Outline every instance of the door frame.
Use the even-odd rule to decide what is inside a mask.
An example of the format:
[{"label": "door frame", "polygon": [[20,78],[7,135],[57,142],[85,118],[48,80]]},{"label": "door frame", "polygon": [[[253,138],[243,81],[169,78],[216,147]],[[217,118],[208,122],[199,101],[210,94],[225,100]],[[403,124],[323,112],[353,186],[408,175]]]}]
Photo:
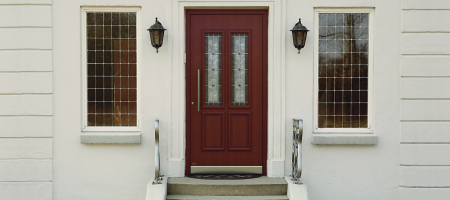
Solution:
[{"label": "door frame", "polygon": [[261,0],[232,2],[219,0],[186,1],[184,0],[172,0],[167,2],[171,8],[170,12],[164,12],[168,22],[168,31],[165,35],[168,54],[168,58],[171,62],[169,67],[171,67],[170,86],[171,90],[169,94],[171,101],[170,105],[169,118],[166,137],[166,145],[167,153],[162,152],[167,156],[167,161],[162,161],[162,173],[170,177],[185,177],[186,153],[186,124],[185,57],[185,9],[265,9],[269,10],[268,15],[268,92],[267,119],[267,161],[266,166],[268,177],[285,177],[285,168],[290,167],[290,159],[285,160],[287,156],[289,157],[291,152],[286,152],[286,126],[292,127],[292,124],[287,124],[285,117],[285,100],[286,96],[285,89],[285,70],[286,38],[288,34],[288,29],[285,24],[295,24],[299,19],[292,19],[286,20],[286,0]]},{"label": "door frame", "polygon": [[[268,30],[268,25],[267,20],[268,10],[260,10],[251,9],[253,10],[239,9],[238,10],[232,9],[190,9],[186,11],[186,24],[185,31],[186,35],[186,65],[185,63],[186,85],[186,96],[185,101],[186,105],[186,147],[185,156],[186,160],[185,169],[185,175],[190,175],[191,165],[188,163],[191,163],[191,118],[187,116],[192,112],[191,99],[191,90],[196,88],[192,88],[191,81],[192,73],[191,75],[190,54],[191,52],[187,50],[191,48],[191,33],[191,20],[189,20],[192,15],[204,14],[207,15],[214,15],[218,14],[223,15],[262,15],[263,30]],[[268,32],[262,32],[263,46],[263,78],[262,94],[263,96],[263,124],[262,131],[263,129],[262,140],[262,160],[267,159],[267,133],[267,122],[267,111],[268,81],[267,77],[268,65]],[[263,167],[263,175],[267,175],[267,166],[263,163],[261,163]]]}]

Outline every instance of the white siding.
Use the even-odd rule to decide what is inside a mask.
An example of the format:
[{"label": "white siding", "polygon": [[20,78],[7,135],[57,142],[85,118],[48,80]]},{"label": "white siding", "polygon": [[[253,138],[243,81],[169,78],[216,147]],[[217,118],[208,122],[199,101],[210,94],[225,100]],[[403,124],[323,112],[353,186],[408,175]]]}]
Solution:
[{"label": "white siding", "polygon": [[2,27],[23,27],[27,26],[36,27],[51,27],[51,6],[30,6],[32,5],[26,6],[0,6],[0,20],[1,18],[0,25]]},{"label": "white siding", "polygon": [[52,28],[0,28],[0,49],[52,49]]},{"label": "white siding", "polygon": [[450,188],[400,188],[400,200],[442,200],[447,199],[450,195]]},{"label": "white siding", "polygon": [[400,151],[400,164],[403,165],[450,165],[450,144],[401,144]]},{"label": "white siding", "polygon": [[0,191],[0,199],[12,199],[17,200],[36,199],[49,200],[53,198],[52,184],[53,130],[53,108],[52,45],[52,0],[0,0],[0,40],[0,58],[2,62],[0,66]]},{"label": "white siding", "polygon": [[437,54],[450,54],[450,40],[447,38],[450,38],[450,33],[404,33],[402,39],[402,54],[432,54],[430,55]]},{"label": "white siding", "polygon": [[402,76],[450,76],[450,56],[448,55],[439,56],[431,55],[423,55],[421,56],[402,56],[401,71]]},{"label": "white siding", "polygon": [[445,98],[450,98],[450,90],[447,88],[450,84],[450,78],[432,78],[422,77],[420,78],[403,78],[401,82],[402,91],[401,92],[401,98],[436,98],[440,99]]},{"label": "white siding", "polygon": [[21,72],[17,73],[16,72],[12,73],[0,73],[0,85],[7,85],[10,87],[0,87],[0,93],[14,94],[29,93],[52,93],[52,72]]},{"label": "white siding", "polygon": [[450,122],[401,122],[401,129],[402,130],[401,137],[401,142],[404,143],[450,143]]},{"label": "white siding", "polygon": [[50,159],[39,160],[31,159],[16,159],[12,160],[0,160],[0,182],[11,182],[15,181],[28,182],[34,182],[41,181],[43,182],[48,181],[48,182],[52,181],[52,160]]},{"label": "white siding", "polygon": [[401,119],[404,120],[450,120],[450,100],[402,100],[401,109]]},{"label": "white siding", "polygon": [[[0,138],[5,137],[52,137],[53,135],[52,130],[52,126],[53,116],[0,116]],[[26,124],[26,126],[23,125]]]},{"label": "white siding", "polygon": [[41,200],[52,200],[52,182],[0,182],[0,199],[9,200],[28,200],[32,199]]},{"label": "white siding", "polygon": [[450,1],[442,0],[426,0],[428,1],[420,0],[402,0],[402,5],[403,9],[450,9]]},{"label": "white siding", "polygon": [[409,187],[446,187],[450,185],[450,179],[446,177],[450,177],[450,166],[400,166],[400,186]]},{"label": "white siding", "polygon": [[2,60],[2,65],[0,65],[0,71],[9,71],[13,72],[26,71],[52,71],[52,51],[48,50],[44,51],[34,50],[25,50],[23,51],[0,51],[0,60]]},{"label": "white siding", "polygon": [[7,5],[10,4],[19,5],[23,5],[32,4],[30,5],[37,4],[42,4],[51,5],[52,1],[50,0],[0,0],[0,5],[3,4]]},{"label": "white siding", "polygon": [[402,21],[403,19],[402,28],[402,32],[450,32],[450,26],[447,25],[450,24],[450,10],[405,10],[402,14]]},{"label": "white siding", "polygon": [[0,159],[7,159],[28,158],[52,158],[52,138],[22,138],[18,139],[14,138],[9,139],[0,139]]},{"label": "white siding", "polygon": [[0,95],[0,115],[52,115],[52,95]]},{"label": "white siding", "polygon": [[450,29],[448,25],[450,21],[450,1],[434,0],[402,0],[402,25],[401,102],[401,132],[399,160],[400,168],[400,200],[415,200],[424,199],[431,200],[450,199],[450,180],[445,177],[450,177],[450,121],[450,94],[449,90],[450,84]]}]

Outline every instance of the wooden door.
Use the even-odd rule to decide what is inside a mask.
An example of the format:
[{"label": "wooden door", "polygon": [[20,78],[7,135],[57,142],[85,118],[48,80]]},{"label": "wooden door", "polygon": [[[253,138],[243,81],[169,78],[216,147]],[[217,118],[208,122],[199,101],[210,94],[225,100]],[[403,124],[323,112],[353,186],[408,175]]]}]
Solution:
[{"label": "wooden door", "polygon": [[195,173],[203,173],[206,168],[220,168],[219,173],[245,173],[245,169],[260,169],[259,173],[265,174],[267,123],[267,10],[186,10],[186,18],[186,81],[187,133],[186,174]]}]

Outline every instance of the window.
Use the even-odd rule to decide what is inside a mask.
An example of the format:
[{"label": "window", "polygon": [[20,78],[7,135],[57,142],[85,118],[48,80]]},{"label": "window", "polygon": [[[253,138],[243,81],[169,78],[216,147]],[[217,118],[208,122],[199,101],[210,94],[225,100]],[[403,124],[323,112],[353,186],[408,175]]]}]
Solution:
[{"label": "window", "polygon": [[315,122],[316,131],[321,132],[340,131],[365,131],[370,130],[371,120],[371,81],[372,59],[371,52],[371,29],[370,22],[372,10],[364,9],[326,9],[317,11],[316,34],[318,45],[316,48],[315,65],[316,69],[315,106]]},{"label": "window", "polygon": [[83,61],[83,84],[84,128],[95,128],[103,130],[107,127],[137,128],[138,124],[138,60],[137,45],[138,33],[137,35],[138,25],[137,21],[138,10],[134,8],[111,8],[93,9],[85,8],[83,13],[82,26],[83,43],[82,47]]}]

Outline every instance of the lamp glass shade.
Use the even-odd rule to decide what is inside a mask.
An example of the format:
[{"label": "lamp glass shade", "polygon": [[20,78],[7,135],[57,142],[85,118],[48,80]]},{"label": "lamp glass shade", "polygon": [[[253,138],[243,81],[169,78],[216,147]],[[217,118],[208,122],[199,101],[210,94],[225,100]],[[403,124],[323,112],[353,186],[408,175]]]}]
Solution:
[{"label": "lamp glass shade", "polygon": [[150,30],[150,37],[152,45],[152,46],[156,48],[157,46],[158,48],[161,47],[163,45],[164,31],[165,30]]},{"label": "lamp glass shade", "polygon": [[293,40],[293,41],[295,48],[303,48],[305,46],[307,35],[307,31],[294,31],[292,32]]}]

